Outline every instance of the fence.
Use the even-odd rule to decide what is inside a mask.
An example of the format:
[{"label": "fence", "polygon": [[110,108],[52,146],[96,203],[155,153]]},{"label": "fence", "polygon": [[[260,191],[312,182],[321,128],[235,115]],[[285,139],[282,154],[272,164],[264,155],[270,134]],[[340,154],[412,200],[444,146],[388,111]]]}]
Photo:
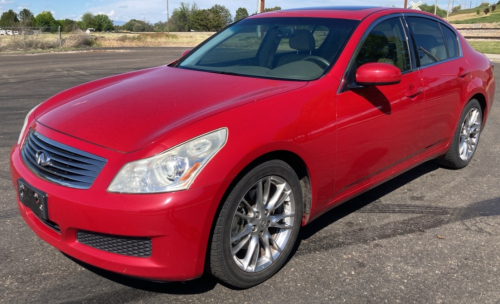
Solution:
[{"label": "fence", "polygon": [[13,38],[22,36],[24,38],[31,36],[49,35],[49,34],[53,35],[57,35],[57,38],[59,42],[59,46],[62,46],[62,42],[61,27],[60,26],[56,27],[0,27],[0,36],[13,36]]}]

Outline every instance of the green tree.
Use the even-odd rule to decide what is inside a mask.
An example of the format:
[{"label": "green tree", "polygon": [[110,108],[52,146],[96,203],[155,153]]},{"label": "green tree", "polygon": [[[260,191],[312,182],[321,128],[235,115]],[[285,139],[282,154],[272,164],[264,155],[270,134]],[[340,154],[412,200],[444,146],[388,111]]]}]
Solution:
[{"label": "green tree", "polygon": [[83,25],[82,29],[85,30],[89,28],[94,28],[94,30],[97,26],[97,22],[94,15],[90,12],[86,12],[86,13],[82,15],[82,19]]},{"label": "green tree", "polygon": [[494,12],[496,10],[496,6],[494,3],[491,7],[491,12]]},{"label": "green tree", "polygon": [[197,31],[212,31],[213,24],[212,23],[211,14],[210,10],[206,9],[202,9],[196,11],[192,13],[191,20],[191,24],[193,29]]},{"label": "green tree", "polygon": [[35,17],[34,16],[32,12],[28,9],[25,8],[19,12],[19,19],[21,26],[31,27],[35,25],[36,23]]},{"label": "green tree", "polygon": [[36,26],[39,27],[53,27],[58,26],[58,25],[55,19],[50,11],[43,11],[35,17],[36,21]]},{"label": "green tree", "polygon": [[158,32],[163,32],[167,31],[167,22],[158,21],[158,22],[153,25],[153,31]]},{"label": "green tree", "polygon": [[218,30],[222,29],[223,27],[233,22],[232,20],[232,16],[229,10],[225,6],[216,4],[210,8],[211,11],[213,15],[212,18],[214,18],[221,19],[217,21],[221,23],[220,24]]},{"label": "green tree", "polygon": [[198,9],[196,2],[191,5],[182,1],[179,8],[174,9],[171,19],[172,31],[190,31],[195,28],[193,28],[193,23],[192,19],[193,15]]},{"label": "green tree", "polygon": [[153,26],[147,22],[140,20],[132,19],[126,23],[122,26],[122,29],[127,31],[142,32],[147,31],[145,32],[153,31]]},{"label": "green tree", "polygon": [[2,13],[1,17],[0,18],[0,26],[16,26],[19,21],[17,14],[12,10],[9,10],[9,11]]},{"label": "green tree", "polygon": [[58,21],[61,25],[62,31],[65,32],[72,32],[81,28],[78,23],[79,22],[69,19],[65,19],[63,20],[58,20]]},{"label": "green tree", "polygon": [[96,24],[97,24],[95,29],[98,31],[111,31],[115,28],[114,27],[112,20],[108,17],[110,16],[103,14],[99,14],[95,16]]},{"label": "green tree", "polygon": [[270,8],[266,8],[265,7],[264,12],[274,11],[277,10],[281,10],[281,7],[279,6],[275,6],[275,7]]},{"label": "green tree", "polygon": [[247,9],[241,7],[237,9],[236,12],[234,20],[235,22],[245,18],[249,16]]},{"label": "green tree", "polygon": [[485,15],[487,15],[490,11],[490,9],[489,8],[485,8],[484,11]]},{"label": "green tree", "polygon": [[[423,4],[418,7],[423,11],[434,14],[435,6],[433,5]],[[442,17],[446,17],[447,13],[446,10],[437,7],[436,14],[437,16]]]}]

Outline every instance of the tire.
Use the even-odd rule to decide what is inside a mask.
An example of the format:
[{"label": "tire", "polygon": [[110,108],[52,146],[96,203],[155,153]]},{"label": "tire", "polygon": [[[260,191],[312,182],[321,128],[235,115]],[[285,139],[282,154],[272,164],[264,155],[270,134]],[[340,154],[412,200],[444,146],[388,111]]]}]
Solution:
[{"label": "tire", "polygon": [[303,205],[301,187],[297,176],[293,169],[285,162],[278,160],[272,160],[260,164],[250,171],[238,182],[224,202],[217,219],[212,238],[210,253],[210,269],[213,275],[222,281],[236,288],[247,288],[261,283],[273,276],[285,263],[295,243],[301,225]]},{"label": "tire", "polygon": [[452,169],[460,169],[466,167],[472,159],[477,148],[479,141],[480,133],[482,129],[482,120],[483,116],[482,109],[479,103],[476,99],[471,99],[464,109],[461,116],[451,144],[447,153],[443,157],[436,159],[439,165]]}]

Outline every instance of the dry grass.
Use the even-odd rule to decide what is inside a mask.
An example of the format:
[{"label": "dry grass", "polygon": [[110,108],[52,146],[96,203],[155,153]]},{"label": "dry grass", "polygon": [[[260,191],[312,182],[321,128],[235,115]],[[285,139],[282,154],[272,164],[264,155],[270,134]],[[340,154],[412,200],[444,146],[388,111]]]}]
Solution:
[{"label": "dry grass", "polygon": [[[142,33],[138,34],[134,33],[93,33],[93,35],[88,35],[82,32],[74,32],[76,33],[62,34],[62,45],[63,49],[69,49],[93,46],[104,47],[151,47],[174,46],[194,47],[202,42],[214,34],[213,32],[205,32],[161,33]],[[43,35],[23,36],[0,36],[0,52],[7,52],[55,49],[60,47],[59,38],[59,34],[41,34]]]},{"label": "dry grass", "polygon": [[62,36],[62,40],[60,43],[58,34],[27,35],[25,36],[21,35],[11,36],[0,36],[0,51],[18,51],[39,50],[56,49],[62,47],[66,49],[69,48],[78,48],[91,46],[96,42],[91,36],[81,32],[68,33]]},{"label": "dry grass", "polygon": [[214,34],[211,32],[184,32],[182,33],[152,33],[130,34],[109,33],[97,34],[97,45],[104,47],[149,47],[172,46],[177,46],[194,47]]},{"label": "dry grass", "polygon": [[464,20],[477,18],[485,15],[484,14],[482,11],[480,15],[479,14],[478,16],[476,12],[472,13],[469,13],[453,15],[449,16],[448,21],[451,21]]}]

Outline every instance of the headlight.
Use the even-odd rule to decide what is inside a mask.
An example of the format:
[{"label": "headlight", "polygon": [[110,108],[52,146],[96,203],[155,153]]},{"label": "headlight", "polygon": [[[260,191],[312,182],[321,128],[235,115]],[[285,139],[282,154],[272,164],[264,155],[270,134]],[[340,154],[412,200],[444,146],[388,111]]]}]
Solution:
[{"label": "headlight", "polygon": [[108,192],[131,193],[150,193],[169,192],[187,189],[201,170],[209,161],[224,145],[227,139],[228,131],[224,128],[206,134],[193,139],[152,157],[128,163],[121,169],[108,188]]},{"label": "headlight", "polygon": [[17,144],[20,145],[24,134],[28,124],[28,120],[30,116],[35,110],[39,105],[38,105],[29,111],[25,118],[23,126],[21,130],[21,132],[19,136]]}]

